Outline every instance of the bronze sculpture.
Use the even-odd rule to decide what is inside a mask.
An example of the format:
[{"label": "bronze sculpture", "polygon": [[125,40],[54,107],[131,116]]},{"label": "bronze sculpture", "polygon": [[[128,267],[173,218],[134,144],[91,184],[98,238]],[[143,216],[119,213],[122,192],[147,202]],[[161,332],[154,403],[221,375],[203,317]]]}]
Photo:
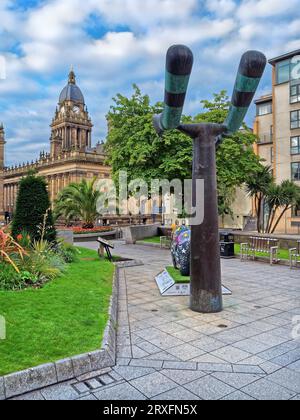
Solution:
[{"label": "bronze sculpture", "polygon": [[239,130],[257,89],[266,65],[266,58],[262,53],[255,51],[248,51],[242,56],[236,81],[230,109],[227,120],[222,125],[209,123],[181,125],[180,122],[189,80],[193,64],[193,54],[187,46],[175,45],[169,49],[167,54],[165,104],[163,113],[154,117],[154,125],[158,133],[175,128],[188,135],[193,139],[193,206],[196,206],[196,180],[204,180],[204,223],[193,225],[191,229],[191,297],[190,306],[193,311],[203,313],[216,313],[222,311],[223,307],[221,277],[220,249],[219,244],[218,213],[216,163],[216,148],[222,141],[222,135],[231,134]]}]

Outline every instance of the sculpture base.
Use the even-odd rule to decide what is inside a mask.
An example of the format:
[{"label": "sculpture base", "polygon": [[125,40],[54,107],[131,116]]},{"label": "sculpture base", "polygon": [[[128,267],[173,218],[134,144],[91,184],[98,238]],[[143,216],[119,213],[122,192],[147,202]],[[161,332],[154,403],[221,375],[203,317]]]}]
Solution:
[{"label": "sculpture base", "polygon": [[220,313],[223,309],[223,304],[222,293],[218,294],[214,294],[203,290],[198,290],[196,298],[192,293],[191,296],[190,305],[190,309],[195,312],[202,313]]},{"label": "sculpture base", "polygon": [[[190,296],[190,283],[184,283],[176,282],[166,269],[159,274],[155,278],[157,285],[162,296],[168,297],[173,296]],[[233,294],[229,289],[222,285],[222,294],[225,296],[229,296]]]}]

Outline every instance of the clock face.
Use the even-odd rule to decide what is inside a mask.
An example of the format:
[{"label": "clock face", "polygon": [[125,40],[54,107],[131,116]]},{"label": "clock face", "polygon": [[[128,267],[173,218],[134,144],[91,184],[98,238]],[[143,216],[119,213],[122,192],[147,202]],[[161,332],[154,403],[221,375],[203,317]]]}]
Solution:
[{"label": "clock face", "polygon": [[78,106],[74,106],[73,108],[73,112],[77,114],[80,113],[80,108]]}]

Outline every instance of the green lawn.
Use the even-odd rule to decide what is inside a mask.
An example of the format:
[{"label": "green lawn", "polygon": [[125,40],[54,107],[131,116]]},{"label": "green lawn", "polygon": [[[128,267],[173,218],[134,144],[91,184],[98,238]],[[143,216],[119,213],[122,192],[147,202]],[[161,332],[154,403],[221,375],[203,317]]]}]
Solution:
[{"label": "green lawn", "polygon": [[154,236],[156,237],[146,238],[141,241],[143,242],[149,243],[160,244],[160,236]]},{"label": "green lawn", "polygon": [[80,248],[81,254],[78,262],[70,264],[63,276],[38,290],[29,289],[21,292],[0,292],[0,314],[6,318],[7,326],[7,339],[0,342],[0,376],[6,374],[78,354],[98,349],[100,348],[104,330],[108,319],[108,310],[110,298],[112,291],[112,282],[115,266],[106,260],[100,261],[95,251]]},{"label": "green lawn", "polygon": [[[279,258],[283,260],[289,260],[289,251],[287,250],[280,249],[279,252]],[[235,253],[236,255],[240,255],[240,244],[235,244]],[[259,257],[260,256],[268,258],[268,255],[261,253],[257,252],[256,255],[257,256]]]},{"label": "green lawn", "polygon": [[190,283],[190,276],[182,276],[179,270],[176,269],[172,266],[168,266],[170,267],[166,267],[166,269],[171,276],[177,284],[178,283]]}]

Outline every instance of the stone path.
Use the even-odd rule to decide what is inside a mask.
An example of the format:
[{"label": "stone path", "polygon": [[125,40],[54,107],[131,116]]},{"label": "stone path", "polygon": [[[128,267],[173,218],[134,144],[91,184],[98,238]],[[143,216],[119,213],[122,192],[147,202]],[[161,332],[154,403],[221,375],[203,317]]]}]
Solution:
[{"label": "stone path", "polygon": [[[18,399],[143,400],[195,400],[199,399],[212,400],[279,400],[300,399],[300,337],[296,340],[292,338],[293,321],[300,323],[300,271],[292,271],[285,267],[233,260],[223,261],[223,283],[233,291],[233,296],[224,297],[225,310],[219,315],[205,315],[194,313],[188,309],[188,297],[162,298],[153,279],[170,261],[169,251],[140,245],[127,246],[117,241],[115,254],[143,260],[145,265],[121,270],[120,281],[118,346],[118,358],[116,367],[81,377],[76,380],[57,385],[23,396]],[[93,248],[94,244],[81,244]]]}]

